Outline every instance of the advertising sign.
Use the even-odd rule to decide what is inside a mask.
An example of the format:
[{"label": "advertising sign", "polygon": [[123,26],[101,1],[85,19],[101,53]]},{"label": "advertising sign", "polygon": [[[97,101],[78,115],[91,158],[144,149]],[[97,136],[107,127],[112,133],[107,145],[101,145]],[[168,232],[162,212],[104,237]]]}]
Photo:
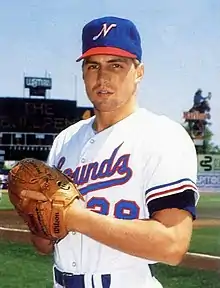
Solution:
[{"label": "advertising sign", "polygon": [[39,87],[37,88],[51,89],[52,87],[52,79],[50,78],[34,77],[25,77],[24,80],[24,87],[27,88],[35,88]]},{"label": "advertising sign", "polygon": [[198,164],[198,171],[199,173],[208,172],[219,172],[220,174],[220,155],[202,154],[198,155],[197,154]]},{"label": "advertising sign", "polygon": [[197,181],[197,185],[199,189],[199,191],[204,192],[216,192],[220,193],[220,172],[218,173],[198,173]]}]

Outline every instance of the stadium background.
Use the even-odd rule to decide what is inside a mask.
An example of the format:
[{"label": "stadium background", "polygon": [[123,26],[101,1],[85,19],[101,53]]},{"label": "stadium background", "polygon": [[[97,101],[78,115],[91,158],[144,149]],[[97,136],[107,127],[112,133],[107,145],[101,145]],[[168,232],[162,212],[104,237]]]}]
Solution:
[{"label": "stadium background", "polygon": [[[47,77],[24,77],[24,89],[26,92],[21,98],[15,97],[0,97],[0,172],[1,178],[0,191],[2,199],[0,205],[0,246],[6,251],[17,250],[13,255],[18,255],[22,250],[26,251],[21,257],[30,257],[25,254],[28,248],[22,245],[30,244],[27,228],[22,222],[11,206],[7,196],[7,177],[8,169],[17,161],[23,158],[31,157],[46,161],[51,146],[54,139],[59,132],[70,125],[93,115],[93,109],[90,107],[80,107],[76,100],[64,100],[52,99],[49,92],[52,88],[52,79]],[[204,271],[212,270],[217,274],[220,270],[220,205],[220,157],[217,155],[198,155],[198,168],[199,166],[198,184],[202,194],[201,206],[198,209],[199,216],[195,224],[195,240],[193,240],[191,249],[183,261],[180,266],[193,268],[192,273],[198,273],[193,269],[198,269]],[[204,274],[198,278],[202,285],[197,287],[219,287],[217,283],[206,279],[216,277],[205,278],[209,283],[204,286]],[[42,258],[36,258],[39,259],[39,269],[44,269],[42,265],[46,260]],[[159,268],[163,279],[163,269],[165,269],[164,274],[171,273],[166,267]],[[196,287],[184,282],[186,286],[178,286],[178,283],[175,287]],[[13,287],[7,280],[5,286],[0,285],[0,287]],[[206,245],[200,246],[201,239],[206,239]],[[166,287],[173,287],[168,278]],[[0,275],[4,276],[6,270],[0,269]],[[47,287],[42,284],[42,286],[33,286],[37,284],[33,284],[26,287]],[[28,251],[31,256],[35,253],[32,249]],[[183,274],[179,275],[179,279],[185,275],[186,271],[184,270]],[[10,252],[5,257],[10,260]],[[18,257],[12,258],[14,262]],[[52,279],[47,279],[49,284]],[[3,260],[4,252],[1,256]],[[0,268],[2,264],[0,259]],[[205,256],[202,254],[210,254]],[[23,287],[21,282],[21,286],[16,287]]]}]

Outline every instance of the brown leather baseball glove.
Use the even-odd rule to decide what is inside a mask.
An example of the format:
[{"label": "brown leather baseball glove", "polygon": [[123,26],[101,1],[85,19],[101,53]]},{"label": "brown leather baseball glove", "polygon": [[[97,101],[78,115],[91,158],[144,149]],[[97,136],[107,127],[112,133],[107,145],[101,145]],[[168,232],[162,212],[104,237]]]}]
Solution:
[{"label": "brown leather baseball glove", "polygon": [[28,226],[31,232],[36,235],[54,241],[59,240],[66,236],[68,232],[66,229],[65,220],[65,213],[70,204],[77,198],[83,200],[82,196],[70,178],[64,175],[61,171],[54,167],[50,167],[42,161],[30,158],[25,158],[17,163],[10,171],[8,177],[8,191],[10,200],[19,214]]}]

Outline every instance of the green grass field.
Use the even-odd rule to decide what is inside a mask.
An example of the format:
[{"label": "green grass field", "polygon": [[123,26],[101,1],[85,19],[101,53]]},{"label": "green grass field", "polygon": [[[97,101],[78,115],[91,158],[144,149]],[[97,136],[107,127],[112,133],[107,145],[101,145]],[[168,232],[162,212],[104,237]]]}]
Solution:
[{"label": "green grass field", "polygon": [[[8,243],[4,242],[0,242],[0,270],[1,288],[42,288],[52,288],[52,256],[41,256],[36,253],[32,246]],[[153,269],[156,276],[163,284],[165,288],[215,288],[220,287],[219,284],[220,274],[214,272],[202,271],[179,267],[173,267],[157,263]]]},{"label": "green grass field", "polygon": [[201,193],[201,196],[198,205],[197,210],[198,214],[198,218],[213,218],[220,219],[220,193],[214,193],[216,194],[208,193]]},{"label": "green grass field", "polygon": [[43,288],[52,287],[52,273],[51,275],[52,267],[52,258],[47,256],[41,256],[37,254],[31,246],[18,244],[14,244],[0,241],[0,277],[1,281],[0,286],[2,288],[13,288],[11,287],[21,288],[25,287],[30,288],[34,287]]},{"label": "green grass field", "polygon": [[192,252],[196,253],[207,254],[215,256],[220,256],[220,228],[219,226],[217,227],[205,227],[194,229],[190,246],[189,251]]},{"label": "green grass field", "polygon": [[0,201],[0,210],[8,210],[13,209],[13,206],[9,200],[7,192],[5,190],[1,190],[3,191],[2,195],[2,199]]},{"label": "green grass field", "polygon": [[220,278],[220,274],[216,272],[210,271],[205,271],[187,268],[173,267],[165,265],[160,264],[156,264],[155,270],[155,274],[158,280],[159,279],[163,285],[164,288],[219,288],[220,286],[219,280]]},{"label": "green grass field", "polygon": [[[19,288],[31,288],[52,288],[52,256],[39,256],[31,246],[0,241],[0,288],[10,288],[14,287]],[[216,288],[220,287],[220,274],[215,272],[198,270],[180,267],[173,267],[161,264],[156,264],[154,267],[154,271],[157,277],[163,284],[164,288]],[[194,229],[191,243],[189,251],[192,252],[216,255],[220,255],[220,227],[207,227]],[[220,192],[219,195],[212,195],[202,194],[199,202],[198,209],[199,218],[219,218],[220,208]],[[11,209],[13,208],[8,199],[7,194],[3,194],[2,200],[0,203],[0,209]]]}]

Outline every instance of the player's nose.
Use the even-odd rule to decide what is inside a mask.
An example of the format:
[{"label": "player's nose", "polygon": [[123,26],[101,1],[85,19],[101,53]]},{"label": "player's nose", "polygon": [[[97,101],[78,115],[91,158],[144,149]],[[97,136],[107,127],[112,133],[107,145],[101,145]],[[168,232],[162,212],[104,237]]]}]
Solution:
[{"label": "player's nose", "polygon": [[110,81],[111,77],[110,73],[103,68],[100,68],[97,74],[97,83],[101,85],[106,82]]}]

